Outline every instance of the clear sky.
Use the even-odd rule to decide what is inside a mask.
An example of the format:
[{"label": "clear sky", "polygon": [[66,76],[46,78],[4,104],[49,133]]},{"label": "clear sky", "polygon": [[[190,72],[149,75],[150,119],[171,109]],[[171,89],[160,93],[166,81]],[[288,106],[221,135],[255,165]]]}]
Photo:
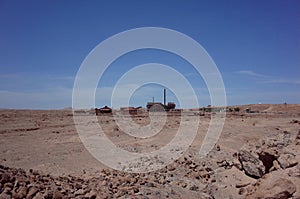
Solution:
[{"label": "clear sky", "polygon": [[[214,60],[223,78],[227,94],[228,104],[273,103],[300,103],[300,0],[293,0],[235,1],[231,0],[217,1],[155,1],[31,1],[6,1],[0,0],[0,108],[24,108],[45,109],[70,107],[72,103],[72,90],[75,77],[81,64],[90,51],[102,41],[115,34],[129,29],[143,27],[162,27],[176,30],[189,36],[201,44]],[[167,53],[156,50],[146,50],[131,53],[115,61],[99,83],[96,99],[97,106],[103,106],[109,103],[111,88],[121,75],[135,65],[151,62],[155,62],[169,64],[189,78],[197,93],[200,106],[210,104],[208,93],[203,82],[184,61]],[[162,88],[154,85],[138,89],[132,99],[132,106],[143,106],[155,96],[158,102],[162,100]],[[168,99],[176,101],[175,96],[171,93]]]}]

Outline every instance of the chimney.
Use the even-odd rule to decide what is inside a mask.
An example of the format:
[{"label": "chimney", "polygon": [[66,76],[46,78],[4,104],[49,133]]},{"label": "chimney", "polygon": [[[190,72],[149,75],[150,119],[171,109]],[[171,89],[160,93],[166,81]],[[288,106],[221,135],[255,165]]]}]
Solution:
[{"label": "chimney", "polygon": [[166,105],[166,89],[164,87],[164,105]]}]

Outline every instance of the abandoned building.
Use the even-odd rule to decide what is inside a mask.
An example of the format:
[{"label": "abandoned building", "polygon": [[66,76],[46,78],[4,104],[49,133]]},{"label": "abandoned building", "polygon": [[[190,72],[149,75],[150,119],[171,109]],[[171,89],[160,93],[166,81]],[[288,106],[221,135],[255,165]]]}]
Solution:
[{"label": "abandoned building", "polygon": [[95,108],[96,115],[104,114],[108,114],[112,113],[112,109],[107,106],[104,106],[104,107],[97,109],[99,108]]},{"label": "abandoned building", "polygon": [[164,89],[164,102],[163,104],[159,102],[154,102],[154,99],[153,102],[148,102],[146,106],[147,107],[147,111],[156,112],[171,111],[169,110],[175,109],[176,105],[176,104],[172,102],[168,102],[167,106],[166,103],[166,89]]},{"label": "abandoned building", "polygon": [[133,115],[137,115],[138,113],[142,108],[141,106],[139,107],[134,108],[136,107],[121,107],[120,109],[121,113],[126,114]]}]

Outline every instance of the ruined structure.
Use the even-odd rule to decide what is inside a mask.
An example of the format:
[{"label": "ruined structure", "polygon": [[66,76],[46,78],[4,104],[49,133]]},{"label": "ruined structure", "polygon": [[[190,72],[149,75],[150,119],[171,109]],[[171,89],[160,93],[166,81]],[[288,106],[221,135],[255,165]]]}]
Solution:
[{"label": "ruined structure", "polygon": [[166,103],[166,89],[164,89],[164,104],[163,104],[159,102],[154,102],[154,99],[153,102],[148,102],[146,106],[147,107],[147,111],[158,112],[169,111],[173,109],[175,109],[176,105],[174,102],[168,102],[167,106]]},{"label": "ruined structure", "polygon": [[95,111],[96,115],[107,114],[108,114],[112,113],[112,109],[107,106],[104,106],[104,107],[97,109],[99,108],[95,108]]},{"label": "ruined structure", "polygon": [[121,113],[126,114],[133,115],[137,115],[139,110],[143,107],[135,107],[137,108],[133,107],[121,107],[120,109]]}]

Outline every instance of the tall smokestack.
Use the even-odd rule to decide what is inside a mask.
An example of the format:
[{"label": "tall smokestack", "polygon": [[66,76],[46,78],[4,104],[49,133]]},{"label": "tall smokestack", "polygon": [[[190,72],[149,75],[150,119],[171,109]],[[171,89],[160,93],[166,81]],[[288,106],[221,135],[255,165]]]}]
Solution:
[{"label": "tall smokestack", "polygon": [[166,105],[166,89],[164,87],[164,105]]}]

